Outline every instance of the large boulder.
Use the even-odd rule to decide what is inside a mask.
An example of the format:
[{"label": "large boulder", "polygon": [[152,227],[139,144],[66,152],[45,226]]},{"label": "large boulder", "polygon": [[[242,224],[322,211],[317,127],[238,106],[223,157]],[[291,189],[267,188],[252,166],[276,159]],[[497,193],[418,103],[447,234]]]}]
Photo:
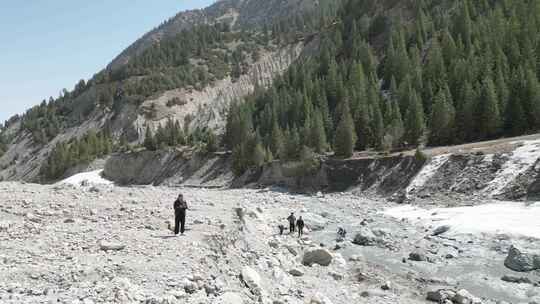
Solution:
[{"label": "large boulder", "polygon": [[307,266],[312,266],[313,264],[317,264],[323,266],[327,266],[331,264],[333,258],[331,254],[327,249],[321,248],[315,248],[317,249],[312,249],[305,252],[303,258],[302,263]]},{"label": "large boulder", "polygon": [[537,254],[527,253],[523,252],[519,249],[513,246],[509,250],[508,254],[504,262],[505,266],[510,269],[519,272],[526,272],[538,269],[540,269],[540,256]]},{"label": "large boulder", "polygon": [[354,236],[353,243],[357,245],[364,246],[375,246],[379,240],[371,230],[367,228],[363,227],[362,227],[358,233]]},{"label": "large boulder", "polygon": [[241,274],[242,276],[242,280],[251,291],[254,294],[258,296],[262,296],[263,292],[263,288],[261,278],[259,274],[252,268],[248,266],[245,266],[242,270]]}]

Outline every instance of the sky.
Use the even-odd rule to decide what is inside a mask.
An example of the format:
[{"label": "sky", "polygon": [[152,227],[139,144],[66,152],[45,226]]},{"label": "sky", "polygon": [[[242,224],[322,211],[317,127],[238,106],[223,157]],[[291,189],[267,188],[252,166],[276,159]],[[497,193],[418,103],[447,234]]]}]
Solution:
[{"label": "sky", "polygon": [[202,8],[212,4],[216,0],[37,0],[0,0],[0,123],[15,114],[20,113],[50,96],[56,97],[63,88],[71,90],[79,79],[88,80],[94,74],[102,69],[123,50],[144,34],[179,12],[187,9]]}]

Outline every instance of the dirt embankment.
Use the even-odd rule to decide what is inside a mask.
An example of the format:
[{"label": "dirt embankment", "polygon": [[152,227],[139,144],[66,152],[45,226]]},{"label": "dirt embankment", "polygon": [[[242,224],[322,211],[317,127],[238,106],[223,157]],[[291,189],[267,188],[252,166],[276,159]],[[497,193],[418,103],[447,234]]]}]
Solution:
[{"label": "dirt embankment", "polygon": [[380,158],[340,160],[329,159],[322,161],[320,167],[308,173],[302,172],[297,163],[288,163],[274,162],[257,169],[252,170],[239,177],[234,177],[231,172],[232,157],[228,154],[204,156],[198,155],[189,155],[175,150],[154,152],[146,151],[113,155],[106,164],[104,173],[105,177],[121,185],[132,184],[177,185],[203,187],[230,187],[234,188],[268,186],[281,186],[297,192],[341,192],[345,191],[362,192],[384,196],[390,196],[403,191],[422,167],[425,161],[417,160],[411,156],[395,156]]},{"label": "dirt embankment", "polygon": [[418,199],[453,198],[479,199],[492,198],[507,200],[538,200],[540,196],[540,140],[526,138],[519,141],[506,142],[504,150],[493,150],[493,145],[488,145],[486,149],[460,150],[444,154],[435,153],[425,161],[407,154],[382,157],[358,158],[344,160],[326,159],[322,161],[319,167],[306,173],[298,163],[286,163],[275,161],[260,168],[251,170],[239,177],[234,176],[231,169],[232,159],[229,154],[215,154],[203,156],[175,150],[155,152],[145,151],[113,155],[107,162],[105,168],[105,176],[118,184],[152,184],[157,185],[236,188],[280,186],[296,192],[343,192],[348,191],[359,194],[389,198],[399,201]]}]

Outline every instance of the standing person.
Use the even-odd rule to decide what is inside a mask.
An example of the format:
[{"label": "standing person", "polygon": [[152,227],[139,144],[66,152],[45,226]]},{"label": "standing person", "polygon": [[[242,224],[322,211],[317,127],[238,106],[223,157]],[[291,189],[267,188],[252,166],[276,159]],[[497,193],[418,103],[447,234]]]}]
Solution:
[{"label": "standing person", "polygon": [[183,194],[179,194],[179,195],[177,199],[174,203],[175,219],[175,235],[178,235],[179,231],[183,236],[185,230],[186,210],[188,209],[187,202],[183,199]]},{"label": "standing person", "polygon": [[303,236],[304,221],[303,220],[301,215],[296,222],[296,225],[298,229],[298,237],[301,238],[299,237]]},{"label": "standing person", "polygon": [[289,222],[290,226],[290,233],[296,232],[295,231],[295,225],[296,219],[293,212],[292,212],[288,218],[287,218]]}]

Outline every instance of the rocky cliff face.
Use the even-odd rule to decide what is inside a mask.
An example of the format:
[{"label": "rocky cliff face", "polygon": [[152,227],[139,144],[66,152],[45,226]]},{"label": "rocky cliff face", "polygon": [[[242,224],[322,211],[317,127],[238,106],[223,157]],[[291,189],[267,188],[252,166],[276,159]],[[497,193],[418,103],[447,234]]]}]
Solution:
[{"label": "rocky cliff face", "polygon": [[[276,76],[282,74],[295,61],[299,58],[306,46],[301,42],[293,45],[263,54],[259,60],[252,64],[248,72],[237,79],[229,77],[218,81],[200,91],[190,88],[184,88],[167,91],[156,98],[145,101],[141,107],[155,109],[155,116],[150,119],[140,112],[133,124],[134,129],[138,130],[139,141],[143,141],[144,131],[148,124],[153,130],[170,119],[179,121],[183,124],[189,116],[189,129],[192,130],[198,127],[202,128],[207,127],[221,134],[225,124],[227,112],[231,102],[240,100],[253,92],[256,86],[268,87]],[[170,107],[166,103],[173,98],[178,98],[183,104]]]}]

